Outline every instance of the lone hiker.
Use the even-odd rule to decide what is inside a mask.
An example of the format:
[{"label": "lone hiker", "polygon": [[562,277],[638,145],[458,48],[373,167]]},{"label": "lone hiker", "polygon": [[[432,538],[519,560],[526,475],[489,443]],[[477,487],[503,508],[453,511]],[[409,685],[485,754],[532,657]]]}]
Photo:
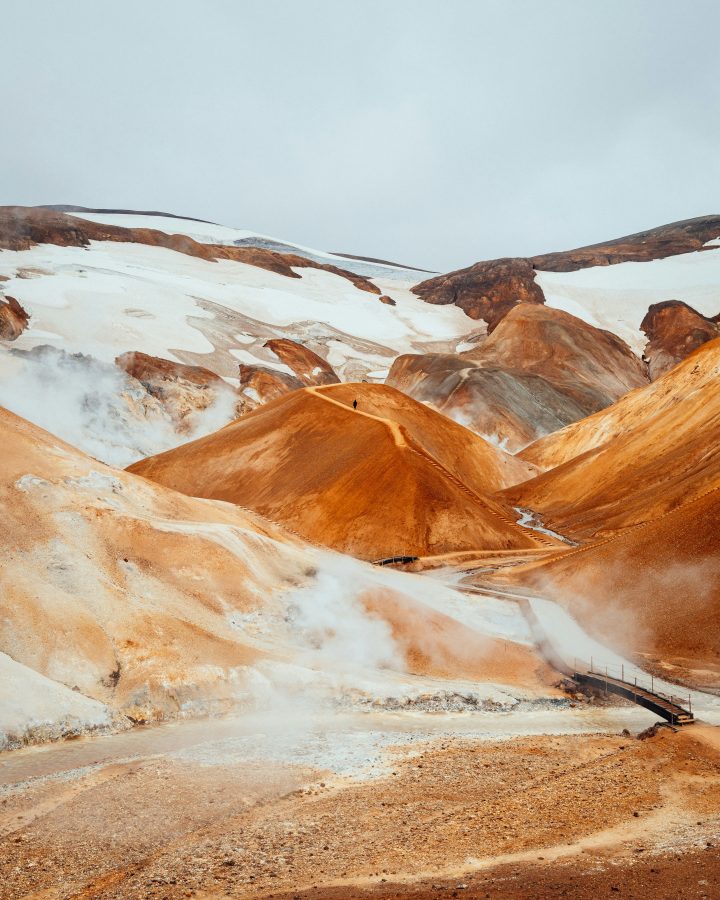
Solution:
[{"label": "lone hiker", "polygon": [[358,405],[358,403],[357,399],[354,399],[353,402],[353,409],[356,410]]}]

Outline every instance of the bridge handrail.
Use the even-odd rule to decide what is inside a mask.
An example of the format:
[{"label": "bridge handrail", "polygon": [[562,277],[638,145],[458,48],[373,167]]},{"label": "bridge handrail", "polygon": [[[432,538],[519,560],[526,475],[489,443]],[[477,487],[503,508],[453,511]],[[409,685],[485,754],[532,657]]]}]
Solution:
[{"label": "bridge handrail", "polygon": [[[654,676],[633,676],[633,680],[625,679],[625,664],[609,663],[596,669],[596,660],[591,656],[589,664],[576,658],[571,671],[569,659],[556,650],[532,608],[531,604],[535,597],[494,587],[490,588],[477,585],[467,585],[457,587],[461,591],[510,599],[516,602],[527,620],[539,646],[545,657],[558,670],[572,677],[590,676],[599,680],[605,678],[622,685],[629,693],[635,690],[670,704],[676,711],[668,710],[668,714],[675,723],[684,724],[693,720],[691,692],[687,693],[687,700],[655,689]],[[635,693],[634,702],[644,705],[641,694]],[[657,711],[663,708],[661,703],[655,703]],[[665,712],[659,712],[665,718]]]},{"label": "bridge handrail", "polygon": [[639,688],[657,697],[667,701],[681,709],[687,708],[692,713],[692,697],[690,691],[686,696],[680,697],[676,695],[667,693],[656,688],[653,675],[641,677],[636,675],[625,677],[625,664],[612,663],[599,665],[592,656],[589,664],[579,659],[575,659],[575,671],[581,673],[592,675],[599,678],[611,678],[624,684],[631,688]]}]

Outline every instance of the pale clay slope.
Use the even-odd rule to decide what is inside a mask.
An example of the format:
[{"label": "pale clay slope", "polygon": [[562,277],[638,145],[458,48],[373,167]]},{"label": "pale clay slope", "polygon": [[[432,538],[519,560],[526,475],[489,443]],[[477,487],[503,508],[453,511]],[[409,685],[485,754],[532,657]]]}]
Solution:
[{"label": "pale clay slope", "polygon": [[[263,519],[229,504],[189,498],[100,464],[11,413],[0,410],[4,455],[0,492],[3,564],[0,568],[0,653],[7,654],[3,671],[12,669],[13,693],[21,702],[0,703],[0,747],[109,725],[120,716],[139,721],[257,707],[285,707],[289,701],[324,706],[457,691],[472,692],[511,708],[520,698],[554,693],[534,674],[539,666],[521,616],[493,598],[469,605],[456,591],[419,577],[384,571],[304,544]],[[56,697],[56,716],[47,716],[49,696]],[[45,678],[58,687],[54,693],[41,689]]]},{"label": "pale clay slope", "polygon": [[85,733],[110,727],[115,717],[112,711],[103,703],[85,696],[17,662],[4,653],[0,652],[0,749],[38,741],[57,739],[72,734]]}]

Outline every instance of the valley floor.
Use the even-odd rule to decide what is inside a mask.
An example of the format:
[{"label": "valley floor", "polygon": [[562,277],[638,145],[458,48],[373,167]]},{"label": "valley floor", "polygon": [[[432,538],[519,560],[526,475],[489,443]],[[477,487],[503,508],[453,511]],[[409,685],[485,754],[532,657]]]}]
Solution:
[{"label": "valley floor", "polygon": [[676,734],[667,729],[642,742],[633,736],[654,719],[636,707],[554,709],[550,706],[521,716],[507,713],[428,714],[375,712],[338,714],[316,723],[237,719],[186,722],[17,751],[0,756],[0,897],[239,897],[595,897],[616,894],[627,897],[714,897],[720,894],[720,738],[714,727],[698,724]]}]

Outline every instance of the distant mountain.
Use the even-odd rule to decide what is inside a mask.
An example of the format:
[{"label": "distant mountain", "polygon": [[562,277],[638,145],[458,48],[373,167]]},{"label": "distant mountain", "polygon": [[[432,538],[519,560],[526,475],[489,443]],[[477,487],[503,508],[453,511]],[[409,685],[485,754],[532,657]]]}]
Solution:
[{"label": "distant mountain", "polygon": [[485,320],[492,329],[515,304],[522,302],[538,303],[565,310],[598,327],[608,329],[625,340],[640,354],[646,341],[639,328],[650,304],[671,299],[683,300],[704,315],[711,316],[720,312],[720,252],[720,216],[709,215],[673,223],[628,236],[573,250],[534,256],[485,261],[421,282],[412,290],[429,303],[457,305],[473,318]]}]

